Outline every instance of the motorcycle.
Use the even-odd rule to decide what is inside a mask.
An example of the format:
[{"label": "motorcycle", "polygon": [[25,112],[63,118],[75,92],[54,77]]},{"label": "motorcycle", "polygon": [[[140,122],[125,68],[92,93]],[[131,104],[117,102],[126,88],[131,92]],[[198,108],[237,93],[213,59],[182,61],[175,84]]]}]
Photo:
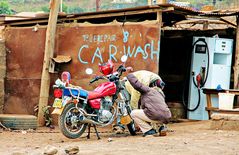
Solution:
[{"label": "motorcycle", "polygon": [[[116,118],[117,125],[126,125],[131,135],[135,135],[136,134],[133,120],[130,116],[132,109],[130,105],[130,96],[125,87],[125,79],[121,80],[120,78],[123,72],[125,72],[128,68],[125,67],[125,63],[127,59],[127,56],[123,56],[121,59],[122,63],[115,72],[114,70],[114,64],[110,60],[105,64],[99,64],[100,72],[104,74],[100,76],[96,76],[90,81],[90,85],[91,84],[101,79],[108,80],[102,83],[92,91],[88,91],[76,86],[72,86],[61,81],[60,79],[56,80],[54,87],[54,95],[55,99],[53,105],[54,109],[53,113],[59,114],[58,123],[60,129],[64,136],[73,139],[80,137],[85,131],[87,127],[93,125],[96,131],[99,140],[98,133],[95,126],[103,127],[107,126],[113,123]],[[92,74],[93,70],[88,68],[86,71],[87,74]]]}]

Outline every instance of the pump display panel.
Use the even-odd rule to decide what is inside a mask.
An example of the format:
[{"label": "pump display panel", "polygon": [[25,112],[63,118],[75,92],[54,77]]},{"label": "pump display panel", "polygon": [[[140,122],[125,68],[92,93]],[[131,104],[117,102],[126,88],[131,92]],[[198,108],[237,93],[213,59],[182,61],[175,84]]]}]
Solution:
[{"label": "pump display panel", "polygon": [[195,53],[206,54],[206,45],[201,45],[197,44],[196,46]]}]

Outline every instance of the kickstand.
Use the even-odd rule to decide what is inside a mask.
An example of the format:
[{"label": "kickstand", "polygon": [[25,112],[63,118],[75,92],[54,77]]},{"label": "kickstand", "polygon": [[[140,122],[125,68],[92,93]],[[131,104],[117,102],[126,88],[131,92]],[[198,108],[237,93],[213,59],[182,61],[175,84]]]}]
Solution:
[{"label": "kickstand", "polygon": [[95,124],[93,126],[95,130],[98,140],[100,139],[100,137]]},{"label": "kickstand", "polygon": [[[96,135],[99,141],[100,137],[95,124],[93,124],[93,126],[96,133]],[[88,132],[87,139],[90,139],[90,129],[92,125],[92,124],[88,124]]]},{"label": "kickstand", "polygon": [[87,139],[90,139],[90,132],[91,124],[88,124],[88,130]]}]

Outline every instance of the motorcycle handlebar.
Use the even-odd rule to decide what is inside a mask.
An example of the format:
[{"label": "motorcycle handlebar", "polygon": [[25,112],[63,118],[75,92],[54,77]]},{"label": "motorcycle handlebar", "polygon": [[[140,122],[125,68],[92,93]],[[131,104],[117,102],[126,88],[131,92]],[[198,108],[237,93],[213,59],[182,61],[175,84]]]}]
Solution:
[{"label": "motorcycle handlebar", "polygon": [[100,79],[106,79],[102,76],[96,76],[95,78],[90,81],[90,85],[91,84],[99,80]]},{"label": "motorcycle handlebar", "polygon": [[98,80],[98,79],[95,78],[91,80],[90,83],[91,84]]},{"label": "motorcycle handlebar", "polygon": [[123,72],[126,72],[126,68],[122,65],[120,65],[117,70],[118,74],[119,72],[119,78],[121,76]]},{"label": "motorcycle handlebar", "polygon": [[132,72],[133,68],[131,67],[126,67],[122,64],[123,65],[120,65],[116,71],[118,71],[116,73],[118,74],[114,74],[114,73],[110,76],[104,77],[106,76],[96,76],[94,79],[90,80],[90,84],[91,84],[99,80],[100,79],[105,79],[111,81],[113,81],[119,79],[121,77],[122,73],[128,71],[126,70],[131,70]]},{"label": "motorcycle handlebar", "polygon": [[61,88],[59,89],[64,88],[66,87],[62,85],[53,85],[53,88]]}]

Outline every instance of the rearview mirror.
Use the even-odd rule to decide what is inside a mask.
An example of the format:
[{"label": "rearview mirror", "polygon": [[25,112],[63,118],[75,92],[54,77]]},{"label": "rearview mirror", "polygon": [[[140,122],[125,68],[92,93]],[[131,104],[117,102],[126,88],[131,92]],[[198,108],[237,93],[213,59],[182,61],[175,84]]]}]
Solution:
[{"label": "rearview mirror", "polygon": [[124,62],[122,63],[126,62],[128,57],[125,55],[124,54],[121,58],[121,62]]},{"label": "rearview mirror", "polygon": [[90,68],[88,68],[85,70],[86,74],[91,75],[93,72],[94,71]]}]

